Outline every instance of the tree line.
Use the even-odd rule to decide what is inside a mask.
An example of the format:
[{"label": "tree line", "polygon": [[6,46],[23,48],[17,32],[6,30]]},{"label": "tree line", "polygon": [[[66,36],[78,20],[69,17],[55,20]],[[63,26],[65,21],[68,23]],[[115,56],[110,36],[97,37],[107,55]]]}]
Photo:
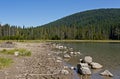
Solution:
[{"label": "tree line", "polygon": [[42,40],[40,39],[47,40],[82,40],[120,40],[120,9],[96,9],[98,10],[93,10],[82,12],[81,12],[74,14],[65,17],[50,23],[46,24],[42,26],[33,27],[29,27],[21,26],[23,27],[17,26],[12,26],[8,24],[2,25],[0,25],[0,39],[3,40]]}]

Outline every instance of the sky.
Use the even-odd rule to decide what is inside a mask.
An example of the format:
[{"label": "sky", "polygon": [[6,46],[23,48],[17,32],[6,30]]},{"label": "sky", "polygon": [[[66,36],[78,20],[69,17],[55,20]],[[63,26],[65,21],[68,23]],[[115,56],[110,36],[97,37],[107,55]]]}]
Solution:
[{"label": "sky", "polygon": [[38,26],[43,25],[56,20],[61,18],[75,13],[84,11],[88,10],[104,8],[120,8],[120,0],[0,0],[0,24],[5,24],[7,23],[11,25],[23,26],[23,25],[27,27],[34,26]]}]

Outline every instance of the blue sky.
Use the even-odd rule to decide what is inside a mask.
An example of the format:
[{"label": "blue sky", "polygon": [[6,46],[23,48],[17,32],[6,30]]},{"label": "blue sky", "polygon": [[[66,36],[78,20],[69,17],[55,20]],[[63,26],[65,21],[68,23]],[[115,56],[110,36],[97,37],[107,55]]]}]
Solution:
[{"label": "blue sky", "polygon": [[66,16],[79,12],[93,9],[106,8],[120,8],[120,0],[0,0],[0,23],[3,24],[7,23],[11,25],[15,25],[24,26],[22,25],[29,26],[37,26],[45,24],[61,18],[65,16]]}]

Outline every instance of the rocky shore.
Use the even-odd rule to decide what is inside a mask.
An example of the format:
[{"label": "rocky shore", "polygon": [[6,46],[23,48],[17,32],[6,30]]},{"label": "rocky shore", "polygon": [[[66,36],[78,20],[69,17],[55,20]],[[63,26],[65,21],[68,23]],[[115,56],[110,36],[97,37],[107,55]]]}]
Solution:
[{"label": "rocky shore", "polygon": [[[15,43],[15,47],[13,48],[24,48],[31,51],[32,52],[32,56],[28,57],[24,57],[18,56],[18,57],[11,55],[7,56],[7,54],[5,57],[11,58],[15,61],[14,62],[10,67],[6,68],[0,70],[0,79],[73,79],[73,74],[72,70],[70,70],[66,65],[65,67],[64,63],[61,58],[57,57],[51,49],[51,45],[48,43]],[[2,49],[4,49],[0,47],[0,51]],[[0,55],[0,56],[4,56],[2,55]]]},{"label": "rocky shore", "polygon": [[[69,67],[73,70],[75,70],[79,75],[80,73],[81,78],[80,76],[81,79],[85,76],[90,76],[94,73],[92,71],[94,70],[101,69],[100,73],[99,71],[98,73],[103,76],[112,77],[113,77],[113,75],[110,71],[105,69],[105,70],[102,69],[103,67],[104,66],[98,63],[94,61],[96,60],[92,60],[94,59],[90,56],[85,56],[82,58],[80,58],[78,63],[76,63],[77,65],[77,67]],[[60,54],[62,54],[62,56],[64,60],[67,59],[69,60],[73,57],[75,57],[83,55],[80,51],[75,51],[73,48],[69,47],[63,45],[58,43],[59,44],[55,43],[53,44],[53,48],[57,49],[58,50],[60,51],[55,53],[59,55]],[[88,77],[87,79],[89,79]]]}]

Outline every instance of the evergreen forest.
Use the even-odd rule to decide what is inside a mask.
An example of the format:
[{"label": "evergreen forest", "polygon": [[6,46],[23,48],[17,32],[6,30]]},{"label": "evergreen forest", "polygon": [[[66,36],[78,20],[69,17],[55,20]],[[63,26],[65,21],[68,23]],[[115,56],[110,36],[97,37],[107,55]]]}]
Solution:
[{"label": "evergreen forest", "polygon": [[24,27],[26,26],[15,26],[7,24],[1,25],[0,23],[0,40],[120,40],[120,9],[115,9],[116,8],[112,9],[100,9],[90,10],[82,12],[79,12],[62,18],[44,25],[40,26]]}]

